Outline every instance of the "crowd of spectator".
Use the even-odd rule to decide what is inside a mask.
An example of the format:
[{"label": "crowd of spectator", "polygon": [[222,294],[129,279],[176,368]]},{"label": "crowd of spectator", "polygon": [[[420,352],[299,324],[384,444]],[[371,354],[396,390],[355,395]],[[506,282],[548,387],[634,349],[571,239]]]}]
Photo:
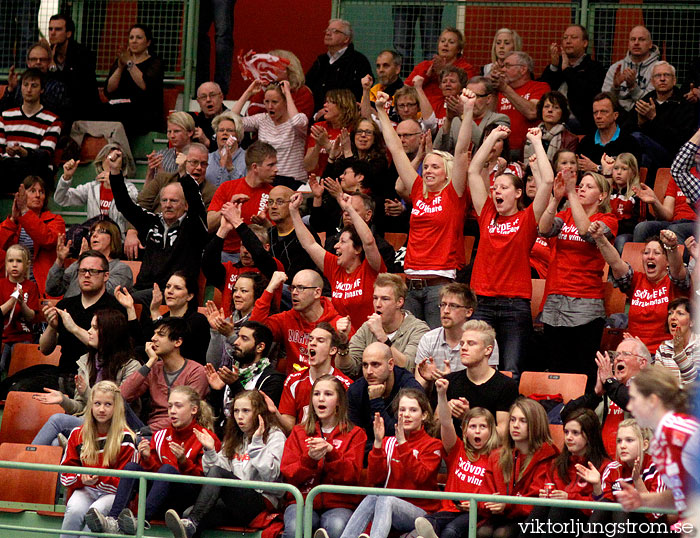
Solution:
[{"label": "crowd of spectator", "polygon": [[[399,50],[383,50],[376,58],[376,83],[370,62],[354,45],[351,23],[332,18],[324,34],[324,49],[305,75],[294,52],[273,49],[269,54],[284,61],[271,82],[256,80],[227,108],[220,82],[204,81],[197,88],[198,113],[173,111],[163,118],[163,70],[149,27],[136,23],[104,82],[105,104],[99,99],[93,54],[73,39],[74,21],[60,14],[50,18],[50,42],[31,45],[22,75],[12,69],[0,106],[0,173],[12,210],[0,226],[5,275],[0,281],[3,373],[18,342],[37,342],[45,355],[60,347],[57,384],[36,397],[41,403],[62,405],[35,437],[35,444],[64,444],[64,464],[294,484],[305,495],[319,483],[437,491],[442,460],[446,491],[618,502],[628,511],[640,506],[676,508],[677,516],[406,498],[323,493],[313,500],[315,538],[386,538],[392,530],[433,538],[465,536],[471,511],[478,511],[480,538],[528,536],[539,521],[592,523],[655,522],[681,526],[692,517],[691,490],[699,485],[700,425],[688,406],[688,394],[697,388],[700,359],[691,300],[697,279],[696,211],[700,192],[700,138],[697,91],[682,85],[645,26],[631,29],[627,56],[607,67],[589,55],[587,28],[571,24],[550,48],[550,64],[539,74],[518,31],[502,27],[494,36],[489,65],[473,66],[460,29],[434,29],[435,55],[410,69]],[[294,503],[277,492],[156,481],[146,498],[146,519],[164,519],[176,537],[190,537],[215,525],[251,526],[292,538],[298,522]],[[63,530],[135,534],[137,521],[129,507],[136,481],[63,472],[61,482],[71,490]],[[73,185],[78,159],[57,160],[56,147],[79,119],[121,122],[126,143],[109,143],[96,155],[94,181]],[[526,370],[585,375],[585,389],[568,403],[556,394],[520,396],[519,381]],[[150,154],[142,188],[126,180],[130,140],[167,124],[168,148]],[[51,196],[59,206],[86,205],[88,221],[71,227],[46,207]],[[626,312],[607,313],[608,279],[630,299]],[[600,349],[606,327],[625,330],[612,349]],[[641,265],[632,267],[626,255],[628,242],[641,243]],[[533,313],[533,279],[545,280],[541,308]],[[550,423],[563,426],[563,446],[551,438]],[[201,296],[204,280],[215,293],[208,302]],[[217,80],[228,73],[217,61]]]}]

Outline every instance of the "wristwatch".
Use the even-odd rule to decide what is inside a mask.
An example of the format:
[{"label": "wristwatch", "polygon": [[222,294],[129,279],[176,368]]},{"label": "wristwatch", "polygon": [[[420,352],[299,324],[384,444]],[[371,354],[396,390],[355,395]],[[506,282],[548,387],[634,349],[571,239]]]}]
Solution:
[{"label": "wristwatch", "polygon": [[613,377],[608,377],[604,382],[604,388],[607,389],[611,387],[616,381],[617,380]]},{"label": "wristwatch", "polygon": [[390,347],[394,344],[393,343],[390,338],[388,338],[383,342],[389,347]]},{"label": "wristwatch", "polygon": [[135,65],[133,61],[132,62],[131,60],[127,62],[126,65],[127,70],[129,70]]}]

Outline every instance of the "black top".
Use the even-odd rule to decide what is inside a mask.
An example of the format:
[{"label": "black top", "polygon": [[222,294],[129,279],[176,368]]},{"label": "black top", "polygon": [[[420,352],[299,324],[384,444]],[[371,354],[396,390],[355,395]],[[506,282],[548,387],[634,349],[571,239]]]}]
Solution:
[{"label": "black top", "polygon": [[[183,357],[194,361],[202,365],[206,365],[206,355],[210,340],[210,326],[206,317],[197,311],[196,305],[187,310],[183,318],[186,322],[190,333],[189,340],[184,343],[180,351]],[[144,309],[141,322],[144,338],[149,341],[153,334],[156,321],[152,320],[148,311]],[[172,313],[166,312],[161,318],[169,318]]]},{"label": "black top", "polygon": [[69,95],[71,104],[70,119],[75,120],[88,120],[94,118],[100,102],[95,70],[95,57],[90,49],[70,38],[68,44],[63,68],[56,71],[53,75],[64,84]]},{"label": "black top", "polygon": [[656,117],[652,120],[639,124],[637,112],[633,114],[640,131],[654,140],[665,148],[670,154],[669,162],[661,163],[659,166],[670,167],[672,160],[681,147],[695,132],[698,122],[698,108],[696,103],[690,103],[683,97],[683,93],[678,87],[674,87],[672,96],[661,104],[656,99],[656,91],[651,91],[641,99],[648,103],[650,99],[655,99]]},{"label": "black top", "polygon": [[[301,245],[294,230],[285,236],[280,236],[276,227],[270,228],[270,251],[274,257],[280,261],[284,267],[290,283],[296,274],[303,269],[310,269],[319,272],[315,264],[307,252]],[[314,230],[309,228],[316,242],[320,244],[320,239]]]},{"label": "black top", "polygon": [[[208,119],[202,111],[198,112],[188,112],[193,118],[195,122],[195,127],[201,128],[204,134],[210,140],[210,147],[209,145],[210,152],[216,151],[217,146],[215,133],[212,124],[213,119],[216,115]],[[222,103],[222,108],[221,113],[229,109],[224,105]]]},{"label": "black top", "polygon": [[[86,309],[82,303],[82,294],[77,295],[63,299],[57,303],[56,307],[69,313],[78,326],[86,330],[90,328],[92,319],[96,311],[109,308],[118,310],[126,315],[125,309],[121,305],[113,296],[105,291],[98,301]],[[61,346],[61,356],[58,368],[67,373],[77,373],[76,361],[88,351],[86,346],[79,341],[76,337],[65,329],[59,316],[59,323],[57,344]]]},{"label": "black top", "polygon": [[595,143],[595,135],[597,131],[584,137],[581,141],[578,147],[578,153],[587,157],[598,166],[604,153],[611,157],[616,157],[622,153],[627,152],[632,153],[636,158],[639,163],[642,153],[638,143],[633,137],[621,129],[618,138],[602,146]]}]

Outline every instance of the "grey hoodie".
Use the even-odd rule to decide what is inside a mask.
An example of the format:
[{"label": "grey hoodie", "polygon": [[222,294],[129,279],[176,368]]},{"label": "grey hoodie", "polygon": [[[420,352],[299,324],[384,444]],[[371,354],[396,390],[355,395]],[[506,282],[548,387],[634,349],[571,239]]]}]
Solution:
[{"label": "grey hoodie", "polygon": [[[629,51],[625,58],[611,65],[607,72],[602,88],[604,92],[610,91],[616,94],[618,98],[620,106],[629,112],[632,109],[636,101],[640,99],[653,88],[651,83],[652,79],[652,69],[655,63],[660,60],[660,53],[658,48],[655,44],[650,51],[650,56],[644,61],[640,63],[633,62]],[[629,68],[635,71],[637,84],[633,89],[628,89],[626,82],[623,82],[619,89],[615,89],[613,84],[614,76],[618,66],[621,66],[622,71]]]}]

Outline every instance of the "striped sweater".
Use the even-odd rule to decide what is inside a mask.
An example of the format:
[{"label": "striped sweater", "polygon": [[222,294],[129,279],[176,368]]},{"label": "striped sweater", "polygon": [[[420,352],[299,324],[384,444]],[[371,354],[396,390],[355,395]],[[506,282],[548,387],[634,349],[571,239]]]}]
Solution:
[{"label": "striped sweater", "polygon": [[0,152],[4,154],[8,145],[19,145],[30,150],[44,150],[52,154],[55,150],[57,141],[61,131],[61,124],[57,115],[43,108],[31,116],[27,116],[19,106],[2,112],[0,123]]}]

